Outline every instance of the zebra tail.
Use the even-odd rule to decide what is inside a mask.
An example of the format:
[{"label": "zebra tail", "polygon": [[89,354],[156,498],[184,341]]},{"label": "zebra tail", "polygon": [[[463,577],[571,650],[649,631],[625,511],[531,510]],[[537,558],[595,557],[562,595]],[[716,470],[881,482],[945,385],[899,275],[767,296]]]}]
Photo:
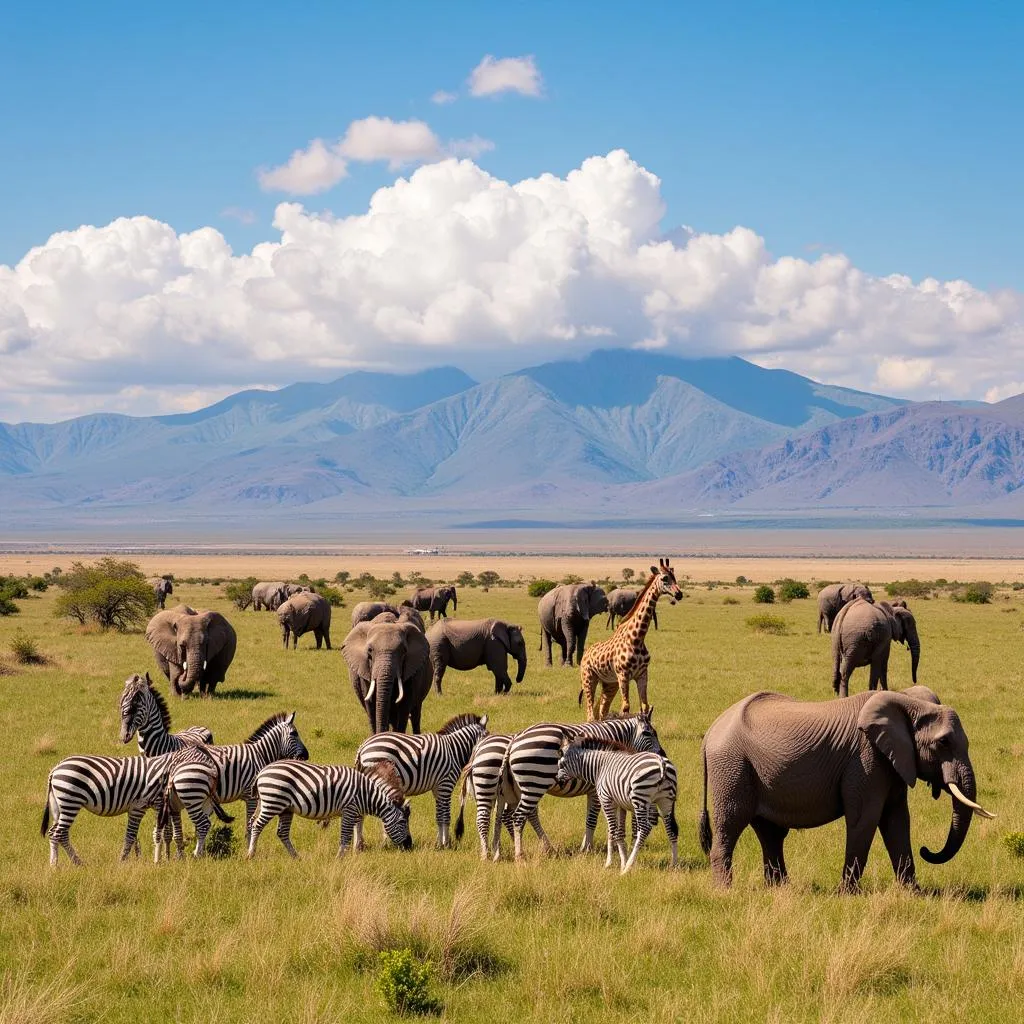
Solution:
[{"label": "zebra tail", "polygon": [[51,786],[48,782],[46,801],[42,818],[41,829],[41,835],[45,837],[48,831],[50,819],[50,806]]},{"label": "zebra tail", "polygon": [[220,803],[216,798],[212,798],[211,801],[213,811],[219,820],[225,823],[230,823],[234,821],[234,817],[226,813]]},{"label": "zebra tail", "polygon": [[456,840],[461,840],[464,834],[464,810],[469,780],[469,770],[468,766],[463,772],[460,800],[459,811],[455,826],[455,834]]},{"label": "zebra tail", "polygon": [[706,746],[702,744],[703,782],[703,806],[698,825],[698,834],[700,846],[705,855],[709,855],[712,847],[712,839],[711,828],[707,804],[708,779]]}]

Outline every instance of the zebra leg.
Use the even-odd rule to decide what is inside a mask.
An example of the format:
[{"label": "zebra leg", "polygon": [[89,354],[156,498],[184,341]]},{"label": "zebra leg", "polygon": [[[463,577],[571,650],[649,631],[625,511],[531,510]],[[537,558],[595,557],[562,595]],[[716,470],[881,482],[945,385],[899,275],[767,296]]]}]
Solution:
[{"label": "zebra leg", "polygon": [[624,869],[626,858],[625,831],[626,815],[625,809],[617,808],[614,811],[615,825],[614,846],[619,855],[620,869]]},{"label": "zebra leg", "polygon": [[618,817],[618,812],[614,805],[609,801],[605,801],[598,798],[606,821],[607,831],[607,852],[605,868],[611,867],[615,845],[615,839]]},{"label": "zebra leg", "polygon": [[120,861],[125,862],[137,844],[138,831],[145,813],[145,808],[132,807],[129,811],[128,816],[128,821],[123,849],[120,857]]},{"label": "zebra leg", "polygon": [[554,847],[546,833],[541,825],[537,808],[535,807],[528,819],[530,824],[542,845],[543,850],[546,855],[552,855],[556,852]]},{"label": "zebra leg", "polygon": [[295,860],[300,858],[290,839],[290,829],[292,824],[294,812],[290,810],[283,810],[279,816],[279,824],[277,830],[277,835],[288,852]]},{"label": "zebra leg", "polygon": [[[354,819],[352,830],[352,834],[354,842],[354,847],[357,852],[363,852],[366,848],[363,836],[363,819],[361,815]],[[343,832],[344,830],[344,820],[343,822]]]},{"label": "zebra leg", "polygon": [[594,837],[600,810],[600,806],[596,796],[593,792],[587,795],[587,806],[584,838],[580,848],[580,852],[593,852],[594,848]]},{"label": "zebra leg", "polygon": [[[671,867],[675,869],[678,865],[678,850],[679,828],[674,814],[675,806],[675,800],[670,798],[662,798],[656,802],[656,807],[664,820],[671,847]],[[652,830],[655,823],[652,816]]]},{"label": "zebra leg", "polygon": [[[346,809],[341,816],[340,833],[338,857],[342,857],[353,844],[354,831],[361,819],[356,812]],[[357,852],[360,848],[357,841],[354,847]]]},{"label": "zebra leg", "polygon": [[193,857],[198,858],[204,856],[206,840],[211,826],[211,820],[204,810],[200,809],[195,812],[190,812],[189,816],[196,831],[196,845],[193,853]]},{"label": "zebra leg", "polygon": [[248,844],[246,858],[251,860],[255,854],[257,842],[261,833],[272,819],[274,815],[266,810],[265,808],[261,808],[258,815],[248,822]]},{"label": "zebra leg", "polygon": [[[488,840],[490,828],[491,815],[494,808],[494,795],[490,793],[482,794],[474,784],[474,794],[476,801],[476,823],[480,844],[481,859],[485,861],[489,858],[489,844]],[[495,845],[497,848],[500,837],[501,827],[499,814],[496,819],[497,823]]]},{"label": "zebra leg", "polygon": [[[625,873],[631,869],[637,857],[651,830],[651,821],[650,804],[646,799],[634,798],[633,807],[634,825],[637,830],[637,834],[630,855],[622,867],[621,873]],[[624,818],[626,812],[622,812]]]},{"label": "zebra leg", "polygon": [[452,789],[449,780],[444,780],[435,792],[435,806],[438,835],[438,845],[442,848],[448,848],[450,844],[451,796]]},{"label": "zebra leg", "polygon": [[76,808],[61,808],[56,816],[54,823],[49,832],[50,842],[50,862],[53,867],[58,863],[58,849],[62,847],[73,864],[81,866],[82,862],[71,844],[69,836],[70,829],[80,809]]}]

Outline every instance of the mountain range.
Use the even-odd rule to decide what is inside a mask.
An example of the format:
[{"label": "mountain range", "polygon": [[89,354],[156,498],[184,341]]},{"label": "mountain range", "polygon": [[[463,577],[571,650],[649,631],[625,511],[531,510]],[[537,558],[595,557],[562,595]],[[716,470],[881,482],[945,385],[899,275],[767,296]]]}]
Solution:
[{"label": "mountain range", "polygon": [[441,511],[467,522],[497,515],[504,521],[526,520],[539,513],[548,520],[668,518],[717,512],[957,510],[994,518],[1024,514],[1024,395],[996,403],[917,403],[820,384],[785,370],[767,370],[738,358],[688,360],[649,352],[609,349],[577,362],[552,362],[480,383],[451,366],[408,375],[354,372],[330,383],[295,384],[275,391],[246,390],[190,414],[148,417],[96,414],[53,424],[0,424],[0,526],[65,517],[80,523],[156,515],[165,520],[200,517],[326,514],[375,516],[387,512]]}]

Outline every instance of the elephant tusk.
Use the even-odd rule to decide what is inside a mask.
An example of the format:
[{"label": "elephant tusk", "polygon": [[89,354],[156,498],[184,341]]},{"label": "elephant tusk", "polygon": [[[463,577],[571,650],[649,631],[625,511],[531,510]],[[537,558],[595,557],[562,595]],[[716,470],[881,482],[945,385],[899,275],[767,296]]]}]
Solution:
[{"label": "elephant tusk", "polygon": [[997,816],[990,812],[974,801],[966,797],[955,783],[949,783],[948,788],[952,795],[960,802],[974,811],[981,816],[988,819],[993,819]]},{"label": "elephant tusk", "polygon": [[182,665],[182,669],[187,672],[188,666],[188,664],[187,660],[184,660]]},{"label": "elephant tusk", "polygon": [[204,660],[203,665],[203,671],[205,672],[207,668],[207,662],[208,661]]},{"label": "elephant tusk", "polygon": [[364,702],[367,702],[371,700],[375,691],[376,685],[376,681],[372,678],[369,688],[364,699]]},{"label": "elephant tusk", "polygon": [[398,677],[398,693],[397,698],[395,702],[400,704],[403,700],[404,694],[401,677]]}]

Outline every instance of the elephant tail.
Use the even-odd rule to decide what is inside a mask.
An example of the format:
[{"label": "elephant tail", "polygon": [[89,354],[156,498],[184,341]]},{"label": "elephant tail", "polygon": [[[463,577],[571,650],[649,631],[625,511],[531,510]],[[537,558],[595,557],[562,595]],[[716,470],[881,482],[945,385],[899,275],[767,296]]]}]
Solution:
[{"label": "elephant tail", "polygon": [[460,797],[459,812],[455,826],[455,837],[457,841],[461,840],[464,834],[464,811],[469,780],[469,767],[463,773]]},{"label": "elephant tail", "polygon": [[698,825],[698,835],[700,846],[705,855],[709,855],[712,847],[712,834],[707,800],[708,784],[707,757],[706,748],[702,746],[703,784],[703,805]]}]

